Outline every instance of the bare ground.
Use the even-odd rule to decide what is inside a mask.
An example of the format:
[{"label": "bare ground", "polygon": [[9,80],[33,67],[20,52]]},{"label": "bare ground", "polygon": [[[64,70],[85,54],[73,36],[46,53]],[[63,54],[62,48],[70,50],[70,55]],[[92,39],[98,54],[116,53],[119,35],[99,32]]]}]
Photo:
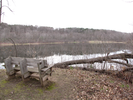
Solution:
[{"label": "bare ground", "polygon": [[0,100],[99,100],[97,99],[106,100],[111,100],[109,99],[116,100],[133,100],[133,84],[130,84],[114,76],[107,75],[94,72],[85,71],[77,69],[69,68],[71,69],[66,69],[54,68],[54,71],[51,77],[49,77],[49,81],[47,83],[45,87],[41,87],[40,83],[38,80],[34,79],[28,79],[27,81],[23,82],[20,77],[16,77],[10,80],[7,80],[7,77],[5,73],[5,70],[0,70]]}]

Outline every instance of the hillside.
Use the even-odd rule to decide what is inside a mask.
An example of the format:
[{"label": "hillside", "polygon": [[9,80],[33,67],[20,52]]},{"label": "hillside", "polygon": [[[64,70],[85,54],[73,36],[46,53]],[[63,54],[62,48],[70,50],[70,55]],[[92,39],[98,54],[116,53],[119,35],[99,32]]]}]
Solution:
[{"label": "hillside", "polygon": [[72,41],[82,41],[82,42],[90,40],[110,41],[128,41],[132,40],[133,34],[124,33],[111,30],[94,29],[82,28],[61,28],[55,29],[51,27],[41,27],[35,26],[17,25],[9,25],[5,23],[1,23],[0,26],[0,42],[6,42],[7,37],[8,38],[12,38],[15,42],[20,43],[25,42],[29,43],[34,42],[40,42],[63,41],[67,41],[65,42]]}]

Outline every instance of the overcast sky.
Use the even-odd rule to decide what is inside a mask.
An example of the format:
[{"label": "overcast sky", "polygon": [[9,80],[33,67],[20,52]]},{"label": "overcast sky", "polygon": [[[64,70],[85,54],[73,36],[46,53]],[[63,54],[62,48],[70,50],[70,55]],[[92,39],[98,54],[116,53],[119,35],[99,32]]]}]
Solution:
[{"label": "overcast sky", "polygon": [[[4,22],[10,24],[14,24],[33,25],[44,26],[48,26],[56,28],[76,27],[88,28],[101,29],[107,29],[119,31],[124,32],[133,32],[133,2],[124,2],[130,0],[12,0],[8,0],[9,1],[9,6],[13,11],[13,13],[9,11],[6,7],[3,7],[3,12],[5,13],[2,17],[2,22]],[[8,5],[7,0],[4,0],[3,1],[3,5]]]}]

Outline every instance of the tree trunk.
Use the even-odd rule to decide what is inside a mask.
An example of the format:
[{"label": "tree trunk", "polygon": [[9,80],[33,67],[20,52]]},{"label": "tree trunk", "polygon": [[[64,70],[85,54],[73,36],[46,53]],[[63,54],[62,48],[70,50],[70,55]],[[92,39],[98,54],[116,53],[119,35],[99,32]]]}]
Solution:
[{"label": "tree trunk", "polygon": [[0,0],[0,22],[1,24],[2,12],[2,0]]},{"label": "tree trunk", "polygon": [[[133,58],[133,54],[122,53],[120,54],[116,54],[108,56],[94,58],[88,59],[75,60],[63,62],[61,63],[57,63],[52,66],[55,67],[67,67],[68,65],[79,64],[91,63],[92,64],[96,62],[102,63],[104,61],[111,61],[111,59],[123,59],[123,60],[127,58]],[[129,68],[129,66],[132,67],[133,65],[130,65],[123,63],[119,62],[119,64],[121,64],[128,65]]]},{"label": "tree trunk", "polygon": [[[108,70],[102,69],[86,68],[82,68],[80,67],[79,69],[90,71],[92,71],[102,73],[114,75],[127,81],[128,82],[133,83],[133,65],[129,64],[128,65],[128,60],[125,58],[133,58],[133,54],[130,54],[122,53],[120,54],[116,54],[108,56],[108,55],[103,57],[99,57],[95,58],[87,59],[76,60],[68,61],[60,63],[55,64],[51,67],[69,68],[67,67],[68,65],[77,64],[92,63],[98,62],[102,63],[104,61],[108,61],[110,63],[116,63],[121,64],[126,66],[128,67],[124,67],[126,68],[120,71]],[[122,59],[126,61],[126,63],[116,61],[110,60],[112,59]]]}]

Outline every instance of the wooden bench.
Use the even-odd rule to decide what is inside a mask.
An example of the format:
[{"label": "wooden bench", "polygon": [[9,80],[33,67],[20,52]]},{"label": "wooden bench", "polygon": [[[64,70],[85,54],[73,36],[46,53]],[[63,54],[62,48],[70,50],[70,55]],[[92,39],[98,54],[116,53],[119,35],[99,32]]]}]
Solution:
[{"label": "wooden bench", "polygon": [[42,86],[43,86],[43,82],[48,79],[48,76],[51,76],[52,72],[52,67],[48,66],[47,61],[45,60],[41,60],[30,58],[13,57],[12,57],[9,57],[6,59],[5,60],[6,73],[8,76],[9,77],[13,76],[17,74],[17,75],[21,75],[22,77],[23,82],[25,79],[26,78],[30,77],[35,78],[39,78],[40,81]]}]

